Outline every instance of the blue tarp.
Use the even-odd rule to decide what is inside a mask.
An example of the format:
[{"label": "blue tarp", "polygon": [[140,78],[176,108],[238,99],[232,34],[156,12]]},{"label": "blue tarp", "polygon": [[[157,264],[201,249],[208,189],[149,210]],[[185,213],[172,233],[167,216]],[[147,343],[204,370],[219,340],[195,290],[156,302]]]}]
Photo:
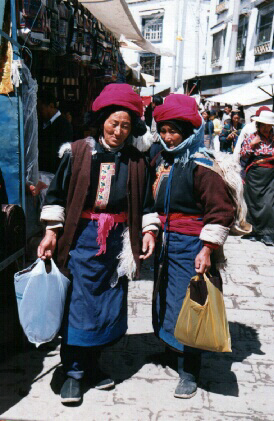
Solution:
[{"label": "blue tarp", "polygon": [[11,204],[16,204],[20,205],[21,202],[20,197],[20,156],[19,149],[18,106],[18,97],[9,97],[4,95],[0,95],[0,167],[2,171],[8,198],[8,202]]}]

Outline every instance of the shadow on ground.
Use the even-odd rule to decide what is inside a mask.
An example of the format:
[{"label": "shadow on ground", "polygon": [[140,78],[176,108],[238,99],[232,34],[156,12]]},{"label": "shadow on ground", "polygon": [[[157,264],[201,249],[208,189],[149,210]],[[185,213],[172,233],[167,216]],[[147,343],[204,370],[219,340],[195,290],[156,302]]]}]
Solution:
[{"label": "shadow on ground", "polygon": [[[232,370],[232,364],[235,362],[242,362],[252,354],[265,355],[260,349],[261,345],[259,340],[257,332],[254,328],[238,323],[229,323],[232,341],[232,353],[220,353],[204,352],[201,372],[199,386],[203,389],[212,393],[233,396],[238,396],[239,389],[236,376]],[[140,370],[146,364],[152,363],[158,365],[167,366],[173,368],[169,357],[170,355],[166,350],[164,344],[157,339],[152,332],[147,334],[136,334],[124,336],[120,341],[113,345],[106,347],[102,353],[101,358],[101,368],[109,374],[115,381],[118,384],[130,378]],[[59,393],[63,380],[61,367],[58,367],[54,374],[51,386],[55,393]],[[90,387],[86,382],[84,385],[84,393]]]}]

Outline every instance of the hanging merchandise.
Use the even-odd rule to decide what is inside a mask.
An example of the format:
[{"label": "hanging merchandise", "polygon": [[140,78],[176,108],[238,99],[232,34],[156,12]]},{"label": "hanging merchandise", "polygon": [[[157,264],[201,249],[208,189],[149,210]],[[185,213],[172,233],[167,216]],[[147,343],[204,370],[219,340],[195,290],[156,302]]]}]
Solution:
[{"label": "hanging merchandise", "polygon": [[[12,46],[10,42],[4,37],[2,37],[0,47],[0,94],[8,94],[13,91],[12,78],[12,61],[13,55]],[[3,31],[7,34],[9,33],[10,23],[10,14],[8,8],[6,8],[3,18],[4,18],[3,27]]]},{"label": "hanging merchandise", "polygon": [[33,49],[48,51],[50,47],[49,30],[50,22],[46,7],[40,0],[23,0],[23,8],[20,14],[20,28],[18,32],[18,36],[22,38],[27,45]]},{"label": "hanging merchandise", "polygon": [[59,32],[58,30],[59,36],[59,42],[61,50],[61,54],[66,54],[67,50],[68,33],[69,17],[70,13],[68,9],[65,5],[63,1],[58,5],[59,17]]},{"label": "hanging merchandise", "polygon": [[[4,52],[3,56],[0,59],[0,71],[1,75],[0,84],[0,94],[8,94],[12,92],[13,92],[12,75],[12,54],[13,56],[12,46],[10,42],[7,42],[7,49],[3,48]],[[5,43],[3,40],[1,48],[2,47],[4,47]]]},{"label": "hanging merchandise", "polygon": [[27,66],[23,63],[22,70],[22,94],[24,118],[24,135],[25,157],[25,162],[26,182],[32,185],[36,185],[39,179],[38,170],[38,134],[37,103],[37,93],[38,89],[37,82],[33,79]]}]

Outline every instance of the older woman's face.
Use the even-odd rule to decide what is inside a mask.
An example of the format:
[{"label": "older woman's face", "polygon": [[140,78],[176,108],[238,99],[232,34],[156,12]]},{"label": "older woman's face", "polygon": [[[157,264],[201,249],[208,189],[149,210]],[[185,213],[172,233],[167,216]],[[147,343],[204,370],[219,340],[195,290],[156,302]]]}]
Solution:
[{"label": "older woman's face", "polygon": [[123,111],[119,111],[112,113],[104,123],[103,127],[103,131],[105,142],[111,147],[117,147],[121,145],[125,141],[129,135],[131,131],[131,120],[130,116],[127,112]]},{"label": "older woman's face", "polygon": [[272,129],[272,125],[263,123],[260,123],[259,127],[259,131],[264,137],[268,138],[271,130]]},{"label": "older woman's face", "polygon": [[162,126],[161,125],[160,134],[160,135],[162,139],[170,150],[178,146],[183,140],[183,138],[181,134],[174,126],[167,124]]}]

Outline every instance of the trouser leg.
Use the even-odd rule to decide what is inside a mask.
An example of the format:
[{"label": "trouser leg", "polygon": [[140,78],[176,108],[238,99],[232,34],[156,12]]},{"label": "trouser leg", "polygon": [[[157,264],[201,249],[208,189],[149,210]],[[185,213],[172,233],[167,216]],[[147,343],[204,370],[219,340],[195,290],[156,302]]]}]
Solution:
[{"label": "trouser leg", "polygon": [[61,360],[63,367],[64,374],[68,377],[75,378],[73,379],[80,380],[83,378],[84,374],[87,369],[88,365],[88,356],[90,353],[88,347],[75,346],[69,345],[62,343],[61,348],[60,354],[61,356]]}]

